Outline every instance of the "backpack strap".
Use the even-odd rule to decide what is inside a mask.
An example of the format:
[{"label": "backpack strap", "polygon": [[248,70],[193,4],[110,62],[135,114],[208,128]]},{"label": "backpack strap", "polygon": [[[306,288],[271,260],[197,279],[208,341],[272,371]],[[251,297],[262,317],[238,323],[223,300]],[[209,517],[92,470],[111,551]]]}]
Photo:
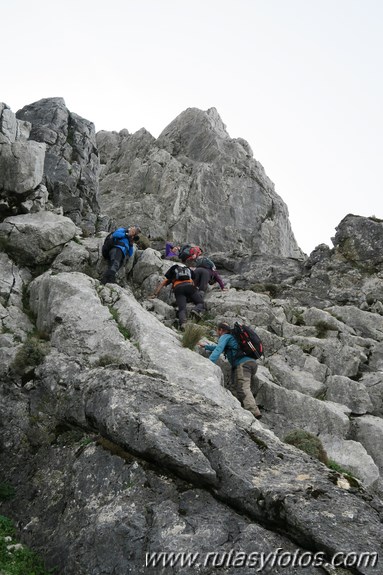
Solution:
[{"label": "backpack strap", "polygon": [[189,279],[187,280],[175,280],[171,283],[173,284],[173,289],[177,286],[181,284],[186,284],[186,283],[190,284],[194,284],[193,280]]}]

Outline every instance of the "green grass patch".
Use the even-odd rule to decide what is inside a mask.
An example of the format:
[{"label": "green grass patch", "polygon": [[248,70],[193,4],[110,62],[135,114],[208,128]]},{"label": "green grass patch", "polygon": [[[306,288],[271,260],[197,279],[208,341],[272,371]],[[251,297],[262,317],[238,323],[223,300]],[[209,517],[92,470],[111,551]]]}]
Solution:
[{"label": "green grass patch", "polygon": [[348,479],[356,479],[357,481],[357,477],[354,475],[348,470],[344,468],[334,461],[332,460],[328,460],[327,466],[331,469],[343,475]]},{"label": "green grass patch", "polygon": [[18,350],[12,363],[12,370],[18,375],[22,376],[27,372],[33,369],[42,363],[48,352],[49,345],[46,341],[42,340],[34,335],[30,335],[19,350]]},{"label": "green grass patch", "polygon": [[301,429],[295,429],[287,434],[284,439],[285,443],[292,445],[318,460],[327,465],[328,461],[327,454],[320,439],[316,436],[311,433]]},{"label": "green grass patch", "polygon": [[4,482],[0,482],[0,500],[3,501],[11,499],[15,496],[15,489],[9,484]]},{"label": "green grass patch", "polygon": [[27,547],[19,544],[16,538],[16,531],[12,521],[7,517],[0,515],[0,573],[6,575],[53,575],[55,570],[46,570],[43,562],[38,555]]},{"label": "green grass patch", "polygon": [[131,335],[130,331],[126,328],[119,322],[118,311],[114,308],[111,306],[109,306],[109,310],[114,320],[115,321],[120,332],[124,337],[124,338],[129,340],[131,339]]},{"label": "green grass patch", "polygon": [[183,333],[181,342],[182,346],[189,349],[194,350],[199,341],[206,335],[206,329],[203,325],[191,323],[185,323],[185,330]]}]

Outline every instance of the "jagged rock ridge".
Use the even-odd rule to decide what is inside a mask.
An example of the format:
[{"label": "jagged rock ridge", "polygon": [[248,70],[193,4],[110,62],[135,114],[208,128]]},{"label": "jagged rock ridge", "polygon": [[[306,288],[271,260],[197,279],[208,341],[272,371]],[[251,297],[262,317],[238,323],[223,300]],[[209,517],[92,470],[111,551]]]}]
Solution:
[{"label": "jagged rock ridge", "polygon": [[1,136],[0,141],[0,192],[2,217],[22,213],[38,211],[48,202],[69,217],[86,232],[93,234],[97,226],[97,219],[99,212],[98,193],[99,158],[96,146],[94,124],[68,111],[62,98],[48,98],[27,106],[17,112],[16,117],[5,104],[1,104],[0,115]]},{"label": "jagged rock ridge", "polygon": [[303,254],[297,245],[289,223],[287,207],[275,191],[261,164],[254,159],[250,146],[245,140],[230,138],[216,110],[212,108],[205,112],[192,108],[180,114],[161,134],[156,141],[145,129],[130,135],[125,129],[119,133],[98,132],[97,139],[102,167],[100,179],[100,203],[102,211],[127,225],[133,215],[154,239],[170,237],[178,241],[191,241],[210,251],[234,251],[243,257],[252,254],[271,254],[275,256],[302,258]]}]

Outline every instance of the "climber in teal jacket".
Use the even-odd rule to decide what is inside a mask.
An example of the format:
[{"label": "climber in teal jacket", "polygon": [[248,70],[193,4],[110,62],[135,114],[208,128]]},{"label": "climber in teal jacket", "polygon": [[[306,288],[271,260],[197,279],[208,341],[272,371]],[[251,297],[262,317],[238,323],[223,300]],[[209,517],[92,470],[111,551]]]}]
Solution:
[{"label": "climber in teal jacket", "polygon": [[224,353],[232,367],[233,382],[236,386],[238,398],[241,402],[242,406],[253,414],[257,419],[261,418],[261,413],[257,405],[251,390],[251,386],[255,383],[255,376],[257,369],[257,364],[255,359],[248,357],[241,352],[238,344],[231,332],[230,326],[223,322],[218,324],[217,329],[218,341],[216,345],[204,344],[199,344],[204,350],[212,352],[209,357],[212,362],[216,363],[221,354]]}]

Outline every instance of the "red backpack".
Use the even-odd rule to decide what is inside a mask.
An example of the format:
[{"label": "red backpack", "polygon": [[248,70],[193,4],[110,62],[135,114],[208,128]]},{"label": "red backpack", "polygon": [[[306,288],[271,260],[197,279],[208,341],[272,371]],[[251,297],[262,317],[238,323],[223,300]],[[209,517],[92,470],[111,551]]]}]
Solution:
[{"label": "red backpack", "polygon": [[238,343],[240,348],[240,352],[244,356],[250,357],[255,359],[259,359],[264,357],[264,352],[262,342],[260,338],[252,328],[243,324],[241,325],[236,321],[231,331],[231,333],[235,338]]},{"label": "red backpack", "polygon": [[184,244],[180,249],[178,256],[181,261],[184,262],[188,260],[194,260],[202,254],[202,251],[199,246],[197,246],[189,244]]}]

